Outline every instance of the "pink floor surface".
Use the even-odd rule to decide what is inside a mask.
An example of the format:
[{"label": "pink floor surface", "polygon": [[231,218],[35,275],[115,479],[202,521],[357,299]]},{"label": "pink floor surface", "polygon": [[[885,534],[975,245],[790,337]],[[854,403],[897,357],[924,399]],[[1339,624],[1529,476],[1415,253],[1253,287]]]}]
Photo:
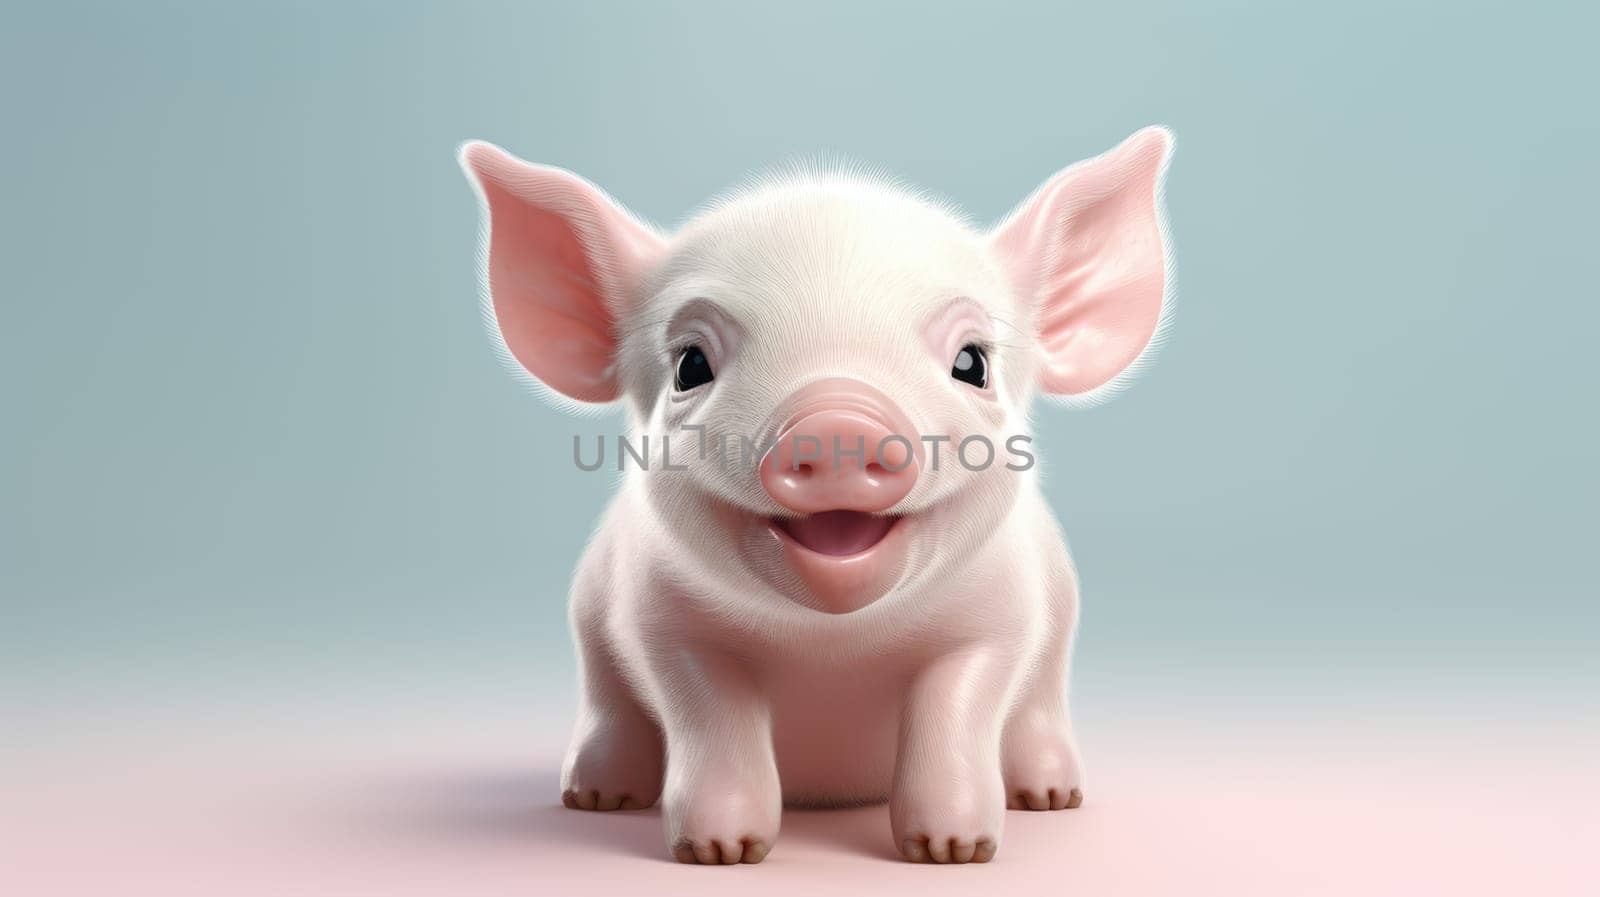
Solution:
[{"label": "pink floor surface", "polygon": [[333,738],[326,722],[299,731],[274,724],[244,738],[183,738],[157,725],[97,746],[82,740],[34,744],[7,760],[0,856],[0,894],[70,894],[654,894],[1012,894],[1043,889],[1052,894],[1451,894],[1600,894],[1594,729],[1550,724],[1489,731],[1390,720],[1356,727],[1254,727],[1137,722],[1090,741],[1091,776],[1084,808],[1054,813],[1009,812],[1000,855],[986,866],[932,867],[900,863],[893,852],[885,808],[788,812],[772,856],[756,867],[682,867],[668,860],[657,810],[600,814],[563,809],[557,795],[558,743],[515,752],[528,741],[526,724],[418,723],[375,725],[364,734],[353,719]]}]

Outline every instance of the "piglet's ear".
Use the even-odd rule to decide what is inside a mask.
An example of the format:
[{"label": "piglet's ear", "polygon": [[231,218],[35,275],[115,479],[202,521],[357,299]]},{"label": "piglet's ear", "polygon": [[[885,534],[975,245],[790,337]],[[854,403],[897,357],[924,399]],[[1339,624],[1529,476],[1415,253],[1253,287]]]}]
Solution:
[{"label": "piglet's ear", "polygon": [[469,142],[459,151],[461,165],[480,193],[488,223],[486,281],[499,331],[512,356],[539,381],[563,395],[582,402],[601,403],[614,400],[621,394],[616,369],[616,324],[642,274],[663,251],[663,240],[583,178],[561,169],[527,163],[487,143]]},{"label": "piglet's ear", "polygon": [[1148,346],[1161,320],[1168,289],[1167,248],[1163,231],[1162,182],[1174,139],[1166,128],[1152,127],[1139,131],[1109,153],[1071,166],[1055,175],[993,231],[989,242],[1025,301],[1032,301],[1038,341],[1044,354],[1040,384],[1045,393],[1080,397],[1112,382],[1133,364]]}]

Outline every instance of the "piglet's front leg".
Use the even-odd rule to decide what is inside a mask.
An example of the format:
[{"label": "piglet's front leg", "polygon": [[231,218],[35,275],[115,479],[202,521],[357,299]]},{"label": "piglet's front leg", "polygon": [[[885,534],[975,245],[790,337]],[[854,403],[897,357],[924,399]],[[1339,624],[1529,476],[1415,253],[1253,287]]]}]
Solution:
[{"label": "piglet's front leg", "polygon": [[772,744],[770,710],[753,686],[748,673],[737,662],[715,657],[698,659],[674,675],[664,716],[667,740],[667,770],[662,806],[668,849],[680,863],[711,864],[759,863],[773,846],[779,830],[782,796]]},{"label": "piglet's front leg", "polygon": [[914,679],[903,713],[890,810],[893,838],[903,857],[914,862],[961,863],[990,861],[998,850],[1006,807],[1000,760],[1000,741],[1006,695],[1014,664],[995,651],[982,649],[940,658]]}]

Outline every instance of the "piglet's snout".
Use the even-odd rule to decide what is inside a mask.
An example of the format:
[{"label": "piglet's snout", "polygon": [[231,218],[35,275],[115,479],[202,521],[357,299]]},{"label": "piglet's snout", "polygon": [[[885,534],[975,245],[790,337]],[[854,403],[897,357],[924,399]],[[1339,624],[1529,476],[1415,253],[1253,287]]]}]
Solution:
[{"label": "piglet's snout", "polygon": [[762,461],[760,475],[763,488],[772,498],[790,510],[804,514],[838,510],[881,512],[900,502],[911,490],[919,477],[919,438],[901,411],[883,394],[860,381],[836,379],[810,385],[784,404],[793,410],[777,441]]}]

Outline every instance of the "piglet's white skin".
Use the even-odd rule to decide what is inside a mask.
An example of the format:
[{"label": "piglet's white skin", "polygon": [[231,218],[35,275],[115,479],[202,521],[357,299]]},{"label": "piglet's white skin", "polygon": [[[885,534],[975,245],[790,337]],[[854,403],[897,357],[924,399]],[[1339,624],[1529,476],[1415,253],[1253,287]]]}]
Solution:
[{"label": "piglet's white skin", "polygon": [[[1067,705],[1067,682],[1079,596],[1073,562],[1032,471],[1007,454],[980,471],[955,462],[954,445],[976,435],[998,448],[1028,431],[1029,404],[1041,393],[1079,403],[1100,401],[1122,386],[1148,355],[1168,308],[1171,279],[1161,195],[1173,137],[1152,126],[1105,154],[1061,170],[994,228],[978,229],[944,207],[894,185],[849,176],[801,176],[765,182],[720,201],[670,235],[648,226],[577,174],[522,161],[485,142],[464,145],[460,159],[485,207],[485,298],[505,357],[562,405],[623,404],[635,445],[646,434],[674,436],[673,469],[631,465],[575,573],[570,614],[582,666],[579,714],[562,775],[563,803],[579,810],[637,809],[662,801],[668,853],[685,864],[759,863],[777,843],[782,805],[837,806],[889,800],[893,842],[908,861],[944,863],[988,862],[1000,847],[1006,809],[1046,811],[1079,807],[1085,782]],[[716,440],[778,444],[758,465],[694,453],[696,426]]]}]

